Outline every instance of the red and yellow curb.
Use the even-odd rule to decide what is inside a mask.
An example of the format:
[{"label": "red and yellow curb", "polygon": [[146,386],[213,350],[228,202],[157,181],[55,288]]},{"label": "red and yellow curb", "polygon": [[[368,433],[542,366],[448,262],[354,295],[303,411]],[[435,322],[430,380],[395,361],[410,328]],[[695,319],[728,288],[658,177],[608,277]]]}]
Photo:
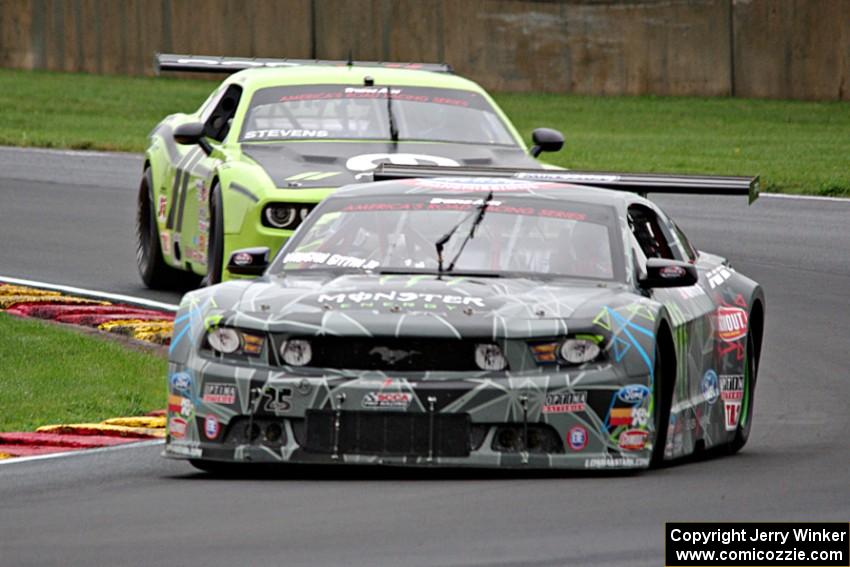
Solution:
[{"label": "red and yellow curb", "polygon": [[34,432],[22,432],[0,433],[0,460],[114,446],[145,440],[164,438],[166,429],[166,418],[159,412],[153,412],[158,415],[112,418],[98,423],[49,425],[40,427]]},{"label": "red and yellow curb", "polygon": [[19,316],[50,320],[55,322],[85,326],[107,332],[123,335],[135,339],[151,343],[168,345],[172,334],[174,314],[169,312],[137,307],[129,305],[74,296],[55,291],[45,290],[27,286],[0,283],[0,311]]}]

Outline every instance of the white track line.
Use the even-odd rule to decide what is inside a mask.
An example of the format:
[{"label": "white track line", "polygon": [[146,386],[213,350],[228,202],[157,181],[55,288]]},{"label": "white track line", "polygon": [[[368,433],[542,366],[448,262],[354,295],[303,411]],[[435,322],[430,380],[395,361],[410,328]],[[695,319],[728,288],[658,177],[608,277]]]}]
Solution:
[{"label": "white track line", "polygon": [[0,276],[0,282],[10,284],[27,286],[55,291],[92,298],[103,299],[168,311],[176,312],[179,306],[138,297],[124,295],[80,288],[12,277]]},{"label": "white track line", "polygon": [[71,156],[76,157],[115,157],[137,160],[143,158],[142,154],[127,152],[112,152],[92,150],[68,150],[52,148],[25,147],[5,146],[0,146],[0,151],[6,151],[24,153],[36,153]]},{"label": "white track line", "polygon": [[[23,457],[13,457],[5,459],[0,459],[0,468],[4,465],[59,458],[74,456],[79,456],[97,454],[126,449],[139,448],[158,445],[164,443],[163,439],[150,440],[135,442],[130,442],[125,444],[89,449],[79,449],[65,452]],[[0,445],[1,450],[3,445]]]}]

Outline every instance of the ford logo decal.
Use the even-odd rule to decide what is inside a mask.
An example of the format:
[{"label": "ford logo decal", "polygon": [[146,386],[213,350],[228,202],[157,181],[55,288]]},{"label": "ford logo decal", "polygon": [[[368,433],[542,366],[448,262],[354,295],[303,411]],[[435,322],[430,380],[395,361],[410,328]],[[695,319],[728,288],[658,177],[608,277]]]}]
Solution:
[{"label": "ford logo decal", "polygon": [[638,384],[632,384],[622,387],[617,393],[618,399],[626,403],[633,404],[637,404],[645,400],[650,395],[650,391],[647,386]]},{"label": "ford logo decal", "polygon": [[184,372],[179,372],[171,375],[170,382],[173,389],[178,391],[185,392],[189,391],[192,383],[192,378],[188,373]]}]

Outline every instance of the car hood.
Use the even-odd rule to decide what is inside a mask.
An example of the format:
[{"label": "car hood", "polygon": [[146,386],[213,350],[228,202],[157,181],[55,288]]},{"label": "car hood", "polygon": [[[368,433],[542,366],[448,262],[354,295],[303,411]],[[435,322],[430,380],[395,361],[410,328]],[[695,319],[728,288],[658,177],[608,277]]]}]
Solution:
[{"label": "car hood", "polygon": [[336,187],[359,181],[363,175],[381,163],[391,162],[402,165],[433,165],[494,166],[532,168],[542,168],[540,164],[519,147],[475,145],[454,143],[388,142],[312,142],[242,143],[242,152],[262,167],[278,188],[295,188]]},{"label": "car hood", "polygon": [[622,305],[641,299],[621,284],[603,285],[562,280],[557,282],[515,278],[445,277],[441,279],[431,275],[378,276],[374,275],[324,275],[293,275],[265,278],[251,282],[235,281],[208,288],[208,304],[216,306],[215,312],[223,316],[228,324],[274,332],[352,336],[406,336],[460,338],[476,337],[505,338],[549,337],[566,334],[575,324],[586,329],[601,307]]}]

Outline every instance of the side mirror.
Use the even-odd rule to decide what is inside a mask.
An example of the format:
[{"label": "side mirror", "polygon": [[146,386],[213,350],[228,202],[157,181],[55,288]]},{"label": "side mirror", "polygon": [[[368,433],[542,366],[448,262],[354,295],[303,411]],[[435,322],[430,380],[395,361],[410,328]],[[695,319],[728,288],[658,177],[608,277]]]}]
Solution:
[{"label": "side mirror", "polygon": [[698,281],[698,275],[695,266],[686,262],[674,260],[658,258],[652,258],[647,260],[646,265],[647,274],[639,280],[639,284],[645,288],[660,288],[683,287],[695,285]]},{"label": "side mirror", "polygon": [[210,155],[212,151],[212,147],[204,137],[205,125],[200,122],[191,122],[178,125],[173,132],[173,138],[178,144],[185,145],[199,145],[206,154]]},{"label": "side mirror", "polygon": [[537,157],[541,152],[556,152],[562,149],[564,143],[564,139],[563,135],[560,131],[548,128],[536,128],[532,134],[532,140],[534,144],[531,149],[530,152],[533,157]]},{"label": "side mirror", "polygon": [[258,247],[236,250],[231,254],[226,268],[229,273],[236,275],[261,276],[269,266],[269,258],[270,250],[266,247]]}]

